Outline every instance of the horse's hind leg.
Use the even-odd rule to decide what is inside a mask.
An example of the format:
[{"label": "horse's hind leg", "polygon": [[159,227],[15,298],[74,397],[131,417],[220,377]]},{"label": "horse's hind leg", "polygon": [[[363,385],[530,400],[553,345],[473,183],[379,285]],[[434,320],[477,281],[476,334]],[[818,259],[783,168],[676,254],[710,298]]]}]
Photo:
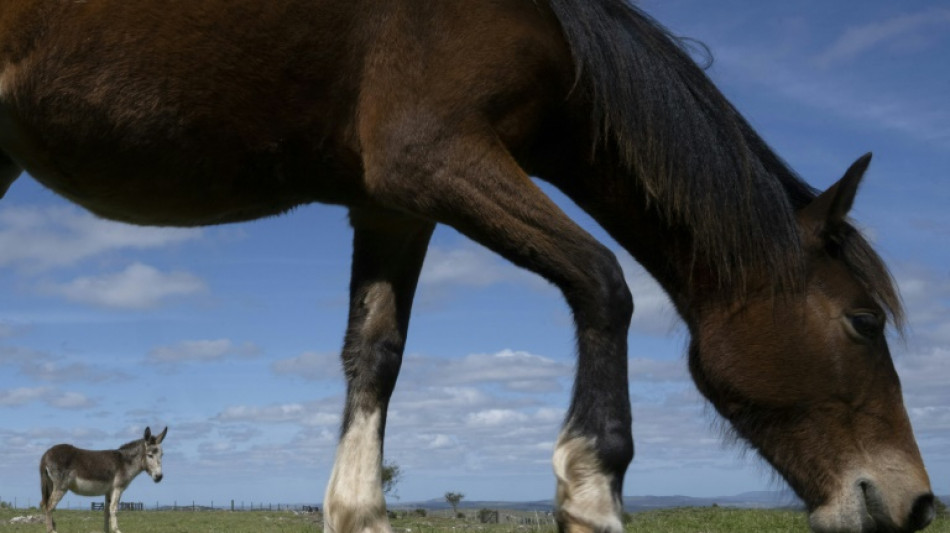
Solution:
[{"label": "horse's hind leg", "polygon": [[614,255],[574,223],[532,182],[485,125],[443,125],[432,119],[432,113],[402,114],[425,118],[392,125],[363,141],[367,180],[377,200],[451,226],[518,265],[542,275],[560,288],[573,312],[577,333],[578,357],[577,374],[572,401],[555,454],[559,524],[562,530],[621,532],[621,489],[625,471],[633,455],[630,408],[628,396],[626,338],[633,305],[623,274]]},{"label": "horse's hind leg", "polygon": [[381,469],[384,429],[388,404],[400,367],[413,297],[429,239],[434,228],[433,223],[381,210],[353,209],[350,218],[355,233],[351,280],[349,321],[342,355],[347,384],[347,396],[339,445],[325,500],[325,531],[339,533],[372,532],[390,531],[381,484]]}]

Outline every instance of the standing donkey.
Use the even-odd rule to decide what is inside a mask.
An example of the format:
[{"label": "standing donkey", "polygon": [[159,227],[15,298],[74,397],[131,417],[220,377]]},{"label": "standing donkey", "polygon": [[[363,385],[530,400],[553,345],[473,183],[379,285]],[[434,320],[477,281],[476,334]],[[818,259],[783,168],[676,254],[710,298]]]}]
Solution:
[{"label": "standing donkey", "polygon": [[123,444],[119,449],[94,451],[77,448],[68,444],[58,444],[46,451],[40,460],[40,475],[42,495],[41,508],[45,512],[47,533],[55,533],[55,524],[51,513],[67,491],[86,496],[105,495],[106,504],[104,508],[106,533],[119,533],[116,515],[121,494],[142,471],[146,471],[156,483],[162,481],[162,443],[167,433],[167,426],[159,435],[153,435],[147,426],[143,438]]}]

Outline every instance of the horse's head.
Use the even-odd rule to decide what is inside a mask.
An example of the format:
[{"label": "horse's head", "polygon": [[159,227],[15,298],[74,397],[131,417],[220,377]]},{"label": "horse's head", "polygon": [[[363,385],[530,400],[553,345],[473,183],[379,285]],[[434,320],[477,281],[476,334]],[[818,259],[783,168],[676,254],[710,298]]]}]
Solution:
[{"label": "horse's head", "polygon": [[870,157],[866,156],[853,164],[844,177],[797,214],[806,259],[802,290],[777,292],[768,289],[755,293],[736,305],[717,307],[703,313],[694,327],[689,366],[698,387],[741,436],[777,469],[809,507],[811,527],[817,531],[915,531],[927,525],[935,514],[930,485],[903,403],[900,383],[884,336],[888,314],[900,320],[900,302],[885,266],[845,218]]},{"label": "horse's head", "polygon": [[156,483],[160,482],[163,478],[162,469],[162,455],[163,457],[162,443],[168,431],[167,427],[157,436],[152,434],[150,428],[146,427],[143,438],[145,450],[145,470]]}]

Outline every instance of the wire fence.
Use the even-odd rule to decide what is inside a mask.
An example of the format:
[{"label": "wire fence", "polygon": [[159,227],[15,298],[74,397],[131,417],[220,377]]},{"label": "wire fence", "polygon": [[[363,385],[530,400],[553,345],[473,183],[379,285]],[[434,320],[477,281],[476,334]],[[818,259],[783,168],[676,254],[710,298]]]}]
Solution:
[{"label": "wire fence", "polygon": [[[316,513],[320,511],[320,506],[316,504],[296,504],[230,500],[223,502],[217,502],[213,500],[205,502],[194,500],[190,502],[180,502],[176,500],[169,502],[153,501],[152,503],[120,501],[120,511],[177,511],[190,512],[213,511],[231,511],[235,512],[248,511],[291,511],[305,513]],[[64,498],[57,506],[57,510],[104,510],[104,501],[91,501],[87,499],[78,499]],[[17,510],[25,510],[36,509],[39,504],[39,500],[14,498],[13,501],[0,500],[0,508],[7,508]]]}]

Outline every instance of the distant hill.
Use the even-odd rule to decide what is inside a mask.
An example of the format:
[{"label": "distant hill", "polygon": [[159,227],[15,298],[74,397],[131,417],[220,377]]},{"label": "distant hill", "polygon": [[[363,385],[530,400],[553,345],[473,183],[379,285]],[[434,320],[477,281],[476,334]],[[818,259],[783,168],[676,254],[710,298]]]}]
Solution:
[{"label": "distant hill", "polygon": [[[667,496],[628,496],[624,498],[624,510],[630,512],[679,507],[707,507],[715,504],[720,506],[757,509],[762,508],[803,508],[802,502],[790,492],[780,491],[754,491],[731,496],[713,497]],[[463,499],[459,505],[459,509],[506,509],[524,511],[537,511],[541,512],[553,510],[554,504],[553,500],[545,500],[522,502],[500,501],[468,501]],[[421,508],[429,510],[448,510],[452,507],[442,498],[418,502],[402,502],[389,506],[393,509],[410,509]]]},{"label": "distant hill", "polygon": [[[709,507],[715,505],[726,507],[753,509],[803,509],[804,505],[791,491],[754,491],[731,496],[711,497],[665,496],[628,496],[624,498],[624,511],[632,512],[681,507]],[[460,509],[472,510],[487,509],[539,512],[553,511],[554,503],[551,499],[525,502],[472,500],[463,500],[459,504]],[[450,510],[451,506],[443,499],[435,498],[426,501],[389,503],[389,510],[411,510],[419,508],[431,511]],[[937,496],[942,503],[950,503],[950,495]],[[291,508],[299,508],[302,504],[294,504],[284,507]],[[191,508],[190,506],[179,506],[178,509]],[[323,508],[322,502],[315,507]]]},{"label": "distant hill", "polygon": [[754,491],[731,496],[707,497],[667,496],[633,496],[624,498],[624,509],[631,512],[676,507],[706,507],[714,505],[729,507],[756,509],[777,508],[804,508],[803,504],[793,493],[784,491]]}]

